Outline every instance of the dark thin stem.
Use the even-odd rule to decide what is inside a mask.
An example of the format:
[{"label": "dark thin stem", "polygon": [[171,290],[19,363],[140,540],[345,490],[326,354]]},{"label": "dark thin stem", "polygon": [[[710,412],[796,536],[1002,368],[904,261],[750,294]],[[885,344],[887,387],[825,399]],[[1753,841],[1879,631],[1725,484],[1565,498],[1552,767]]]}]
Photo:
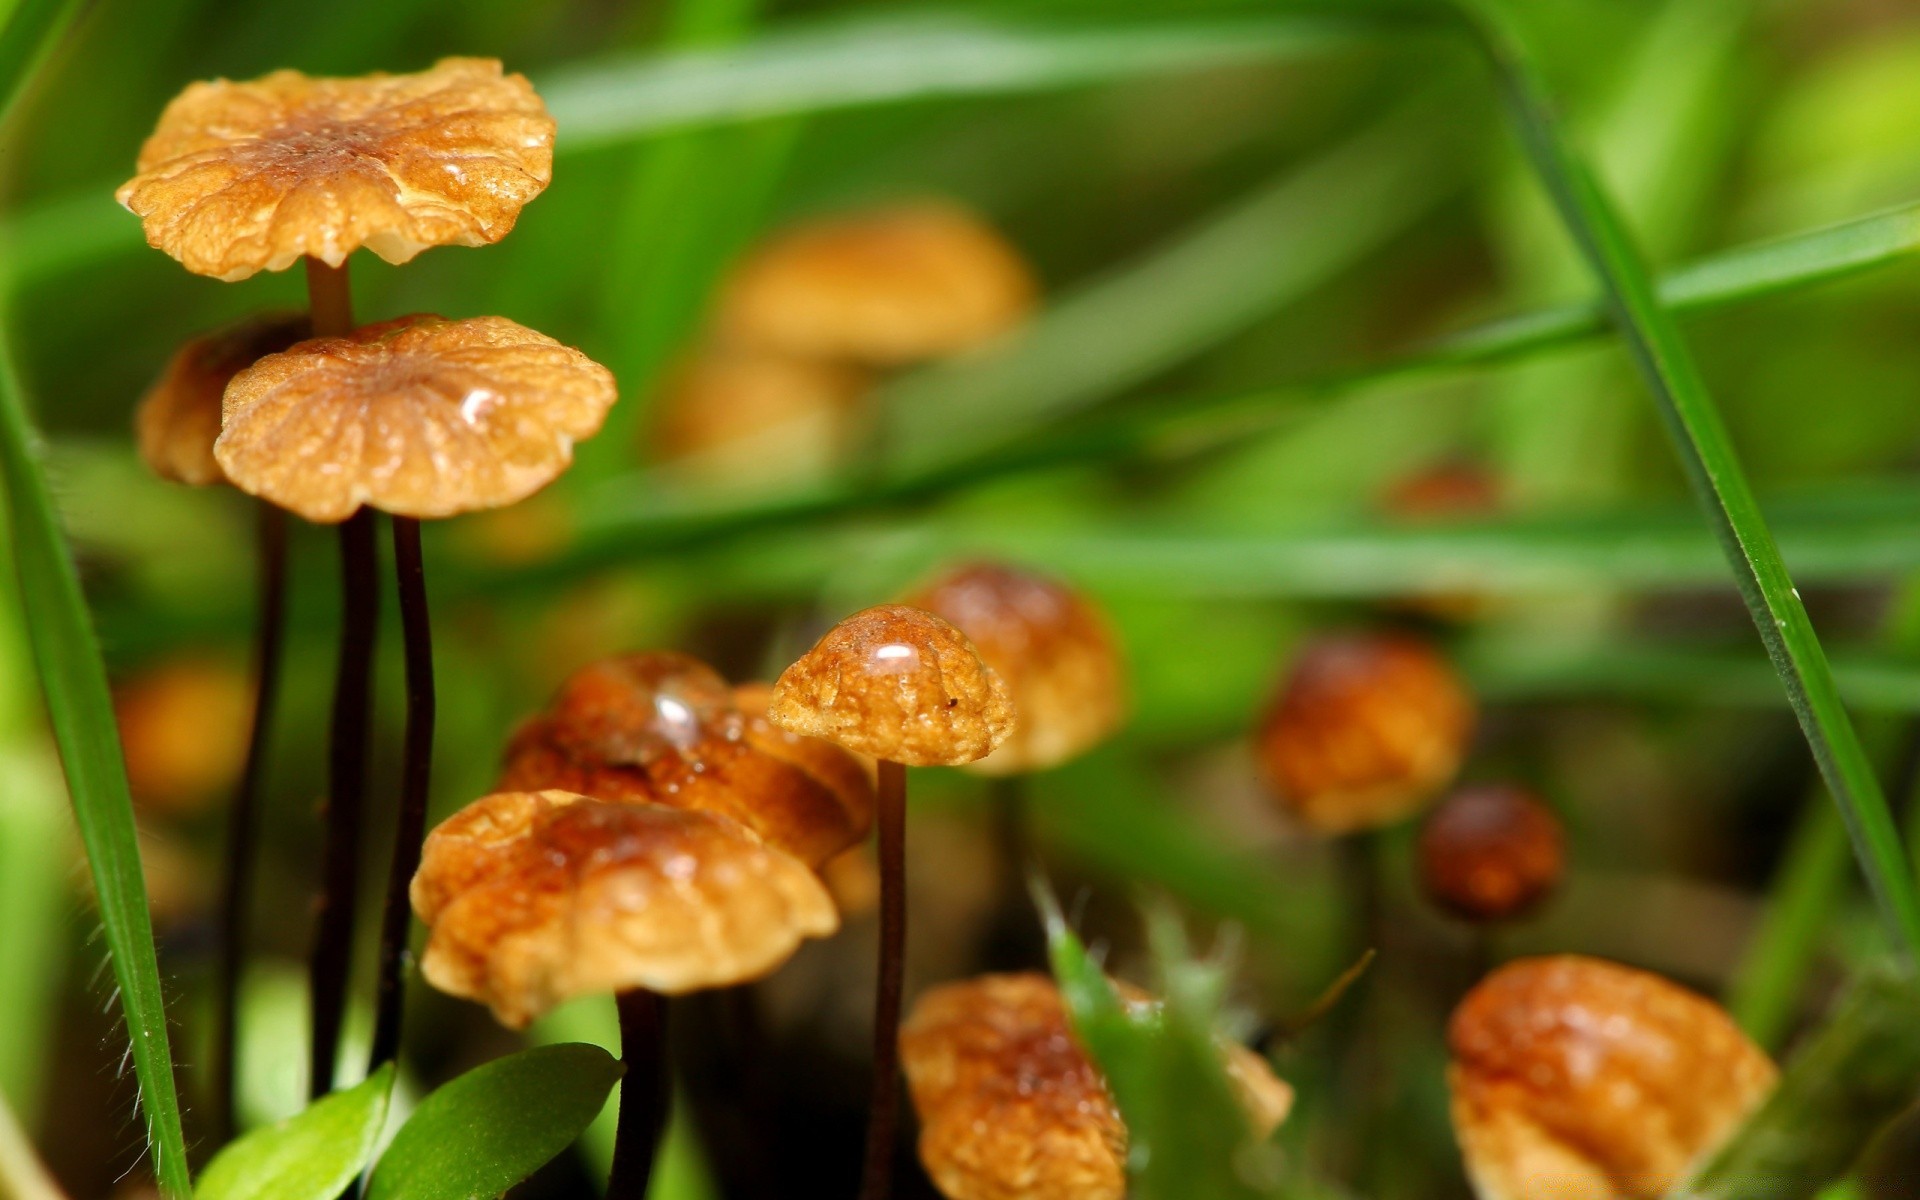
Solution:
[{"label": "dark thin stem", "polygon": [[403,638],[407,703],[402,784],[396,831],[380,931],[375,1018],[370,1071],[395,1058],[400,1044],[404,995],[403,966],[411,924],[410,883],[420,861],[427,817],[431,761],[436,711],[429,612],[418,520],[394,515],[391,522]]},{"label": "dark thin stem", "polygon": [[903,989],[906,925],[905,869],[906,783],[904,766],[882,760],[878,765],[878,820],[881,879],[880,940],[874,1023],[873,1073],[860,1200],[886,1200],[891,1190],[899,1100],[898,1033]]},{"label": "dark thin stem", "polygon": [[222,889],[214,1003],[214,1039],[211,1054],[210,1120],[216,1146],[233,1138],[238,1002],[252,884],[260,798],[274,719],[282,661],[286,580],[287,531],[284,511],[263,501],[256,505],[258,602],[253,668],[255,687],[252,721],[245,761],[228,816],[225,871]]},{"label": "dark thin stem", "polygon": [[317,1097],[331,1090],[350,973],[359,879],[361,833],[364,817],[373,661],[378,621],[376,515],[362,508],[339,527],[342,562],[343,614],[332,718],[322,882],[310,968],[312,1035],[310,1055],[310,1094]]},{"label": "dark thin stem", "polygon": [[631,990],[616,996],[625,1073],[621,1085],[618,1119],[611,1172],[605,1200],[645,1200],[659,1142],[667,1117],[670,1099],[665,1049],[666,1005],[664,997],[646,990]]},{"label": "dark thin stem", "polygon": [[344,263],[336,268],[310,257],[305,260],[312,332],[315,337],[339,337],[353,331],[354,322],[348,266]]}]

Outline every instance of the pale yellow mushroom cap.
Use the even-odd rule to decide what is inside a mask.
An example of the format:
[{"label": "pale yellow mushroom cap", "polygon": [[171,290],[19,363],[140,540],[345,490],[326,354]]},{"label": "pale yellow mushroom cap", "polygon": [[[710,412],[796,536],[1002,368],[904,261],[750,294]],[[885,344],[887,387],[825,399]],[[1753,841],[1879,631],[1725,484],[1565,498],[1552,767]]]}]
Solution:
[{"label": "pale yellow mushroom cap", "polygon": [[283,350],[307,335],[308,321],[304,315],[280,315],[253,318],[188,342],[171,359],[162,374],[142,398],[135,417],[136,445],[147,466],[163,479],[195,486],[225,482],[225,476],[213,453],[221,429],[224,390],[234,375],[266,354]]}]

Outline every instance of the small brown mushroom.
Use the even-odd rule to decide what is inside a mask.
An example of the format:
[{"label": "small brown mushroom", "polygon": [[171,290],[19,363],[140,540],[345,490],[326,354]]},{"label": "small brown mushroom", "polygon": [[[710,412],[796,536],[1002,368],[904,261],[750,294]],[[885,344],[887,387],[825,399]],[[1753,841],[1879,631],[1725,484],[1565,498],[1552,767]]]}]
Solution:
[{"label": "small brown mushroom", "polygon": [[1510,920],[1532,911],[1559,885],[1566,864],[1563,825],[1551,809],[1525,790],[1514,786],[1487,785],[1460,789],[1442,802],[1426,817],[1419,836],[1417,858],[1422,889],[1437,906],[1465,920],[1486,923]]},{"label": "small brown mushroom", "polygon": [[1406,636],[1376,634],[1323,637],[1302,649],[1279,696],[1257,729],[1255,749],[1267,781],[1290,812],[1319,833],[1338,834],[1383,826],[1408,816],[1455,775],[1463,759],[1475,720],[1473,699],[1448,663],[1426,643]]},{"label": "small brown mushroom", "polygon": [[670,377],[656,404],[657,422],[653,437],[654,454],[680,476],[703,485],[742,491],[794,486],[822,479],[842,464],[852,448],[869,375],[862,370],[840,364],[783,355],[710,348],[697,354]]},{"label": "small brown mushroom", "polygon": [[343,522],[364,504],[406,517],[433,518],[512,504],[551,482],[570,463],[572,443],[596,432],[616,397],[611,373],[576,350],[503,318],[448,319],[415,315],[360,328],[346,337],[316,338],[263,358],[238,374],[226,390],[224,427],[215,454],[234,485],[319,523]]},{"label": "small brown mushroom", "polygon": [[[921,995],[901,1032],[901,1053],[921,1125],[920,1158],[937,1187],[949,1200],[1122,1200],[1126,1191],[1127,1131],[1101,1072],[1075,1041],[1059,991],[1050,977],[1030,973],[984,976],[931,989]],[[1264,1139],[1283,1121],[1292,1101],[1291,1090],[1259,1056],[1241,1046],[1222,1044],[1223,1059],[1255,1135]],[[1139,990],[1119,984],[1128,1004],[1154,1003]]]},{"label": "small brown mushroom", "polygon": [[431,245],[489,245],[510,232],[522,207],[550,181],[554,123],[524,76],[505,74],[495,60],[447,58],[422,73],[399,75],[376,73],[355,78],[314,78],[286,69],[252,81],[194,83],[170,103],[139,154],[136,176],[117,191],[118,201],[142,219],[148,241],[196,273],[231,281],[287,268],[306,255],[337,269],[361,245],[390,262],[403,263]]},{"label": "small brown mushroom", "polygon": [[221,430],[223,392],[234,375],[265,355],[283,350],[307,335],[308,321],[304,314],[258,316],[188,342],[177,352],[137,407],[135,423],[137,448],[147,466],[163,479],[195,486],[225,482],[225,475],[214,456],[214,444]]},{"label": "small brown mushroom", "polygon": [[180,658],[141,671],[115,687],[113,701],[133,801],[145,812],[187,816],[204,810],[220,791],[234,782],[246,750],[250,694],[247,677],[228,663],[210,659]]},{"label": "small brown mushroom", "polygon": [[908,605],[930,611],[957,627],[974,645],[982,659],[1006,682],[1019,721],[1002,747],[970,766],[982,774],[1000,775],[1042,770],[1067,762],[1111,735],[1124,719],[1127,702],[1124,664],[1107,621],[1091,602],[1062,583],[1007,565],[981,562],[964,565],[943,574],[905,599]]},{"label": "small brown mushroom", "polygon": [[1684,1179],[1693,1165],[1714,1152],[1767,1096],[1777,1080],[1777,1069],[1716,1004],[1658,976],[1596,959],[1568,955],[1514,961],[1483,980],[1458,1006],[1449,1025],[1453,1122],[1475,1189],[1486,1200],[1527,1200],[1548,1196],[1570,1200],[1648,1200],[1665,1195]]},{"label": "small brown mushroom", "polygon": [[1007,242],[973,215],[946,203],[917,203],[803,225],[773,239],[743,262],[725,287],[718,320],[722,338],[731,345],[807,358],[896,366],[962,352],[1012,328],[1030,312],[1037,288],[1028,266]]}]

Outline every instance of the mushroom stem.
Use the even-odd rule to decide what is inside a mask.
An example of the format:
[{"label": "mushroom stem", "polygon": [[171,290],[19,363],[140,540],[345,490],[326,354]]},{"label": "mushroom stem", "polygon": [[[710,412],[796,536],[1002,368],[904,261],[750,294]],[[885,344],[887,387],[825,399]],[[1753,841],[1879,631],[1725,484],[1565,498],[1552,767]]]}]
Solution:
[{"label": "mushroom stem", "polygon": [[307,286],[313,335],[317,337],[339,337],[351,332],[355,325],[352,304],[348,267],[344,261],[339,267],[333,267],[309,256],[305,261]]},{"label": "mushroom stem", "polygon": [[316,1098],[331,1090],[348,983],[359,876],[359,857],[364,810],[373,660],[378,620],[376,514],[363,507],[341,524],[343,615],[331,724],[323,876],[310,969],[312,1036],[310,1051],[310,1094]]},{"label": "mushroom stem", "polygon": [[380,932],[375,1016],[370,1071],[395,1058],[400,1044],[404,994],[402,965],[411,923],[410,883],[419,865],[426,828],[432,750],[436,712],[430,621],[418,520],[394,515],[391,521],[403,640],[407,703],[401,797]]},{"label": "mushroom stem", "polygon": [[874,1022],[873,1073],[860,1200],[885,1200],[891,1189],[899,1099],[898,1038],[903,987],[906,924],[905,871],[906,782],[904,765],[882,759],[878,764],[877,814],[881,881],[879,960]]},{"label": "mushroom stem", "polygon": [[256,506],[258,591],[253,669],[255,690],[245,763],[229,811],[217,957],[211,1076],[210,1117],[216,1144],[232,1139],[238,999],[257,834],[259,801],[274,718],[282,663],[287,537],[285,513],[275,506],[261,501]]},{"label": "mushroom stem", "polygon": [[657,1150],[670,1103],[665,1052],[666,1002],[663,996],[643,988],[618,993],[616,1000],[625,1073],[622,1080],[613,1161],[605,1200],[645,1200]]}]

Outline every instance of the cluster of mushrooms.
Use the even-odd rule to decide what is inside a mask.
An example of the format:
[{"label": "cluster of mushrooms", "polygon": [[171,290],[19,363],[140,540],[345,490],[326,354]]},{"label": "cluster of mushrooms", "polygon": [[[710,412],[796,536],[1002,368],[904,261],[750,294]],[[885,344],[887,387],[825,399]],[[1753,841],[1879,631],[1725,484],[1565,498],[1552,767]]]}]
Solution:
[{"label": "cluster of mushrooms", "polygon": [[[1126,1192],[1127,1129],[1098,1069],[1075,1040],[1059,990],[1041,973],[987,975],[927,989],[902,1022],[908,767],[962,767],[1003,779],[1060,766],[1123,725],[1127,682],[1117,639],[1094,603],[1062,583],[1004,563],[968,563],[834,626],[772,683],[732,684],[691,656],[661,651],[626,654],[580,668],[506,746],[496,789],[426,832],[434,699],[419,521],[511,505],[556,479],[615,401],[613,377],[581,353],[504,318],[413,315],[356,325],[346,268],[358,248],[402,264],[430,246],[497,242],[550,179],[554,125],[529,83],[489,60],[448,59],[419,74],[320,80],[284,70],[251,82],[195,83],[168,106],[119,200],[142,219],[149,241],[196,273],[230,281],[303,264],[310,311],[262,316],[187,344],[139,408],[139,446],[155,472],[182,483],[229,485],[259,499],[261,591],[253,735],[233,810],[211,1102],[230,1135],[233,1023],[252,842],[278,672],[287,515],[339,528],[343,606],[312,975],[312,1091],[334,1087],[360,873],[378,590],[377,514],[390,518],[407,668],[407,725],[400,819],[381,926],[373,1063],[397,1057],[411,916],[429,931],[419,973],[438,990],[480,1002],[516,1030],[567,999],[605,994],[618,1006],[626,1064],[609,1196],[644,1196],[666,1106],[664,997],[751,984],[842,923],[820,870],[878,830],[881,894],[872,1094],[862,1197],[887,1195],[902,1067],[920,1122],[920,1156],[935,1184],[953,1200],[1115,1200]],[[1775,1069],[1713,1003],[1655,976],[1589,958],[1519,959],[1490,973],[1457,1007],[1450,1033],[1455,1124],[1474,1184],[1484,1197],[1638,1198],[1660,1196],[1725,1139],[1772,1087]],[[772,461],[829,471],[859,432],[859,399],[881,372],[961,351],[1006,331],[1034,302],[1033,276],[997,236],[957,209],[920,205],[797,229],[754,252],[726,285],[713,325],[663,398],[658,450],[676,465],[753,479]],[[1354,841],[1418,814],[1455,782],[1473,737],[1474,700],[1427,638],[1405,631],[1318,638],[1302,650],[1254,736],[1261,772],[1292,821],[1321,837]],[[1418,845],[1423,887],[1444,910],[1486,928],[1533,911],[1563,874],[1564,836],[1551,808],[1521,788],[1497,783],[1456,790],[1427,814]],[[1258,1136],[1279,1126],[1293,1097],[1263,1057],[1222,1037],[1220,1057]],[[1121,984],[1126,1004],[1155,1001]]]}]

